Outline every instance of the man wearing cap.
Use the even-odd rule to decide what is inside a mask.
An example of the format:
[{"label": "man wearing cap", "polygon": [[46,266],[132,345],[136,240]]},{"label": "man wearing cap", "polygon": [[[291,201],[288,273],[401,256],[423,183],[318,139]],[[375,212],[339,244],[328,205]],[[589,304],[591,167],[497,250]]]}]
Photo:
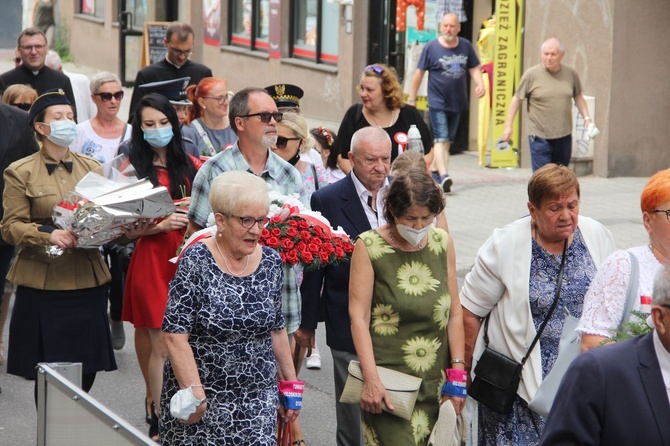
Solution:
[{"label": "man wearing cap", "polygon": [[70,103],[75,107],[75,118],[77,117],[75,99],[70,80],[66,75],[45,65],[46,56],[49,49],[44,32],[37,28],[26,28],[18,35],[17,46],[22,61],[20,65],[0,75],[4,88],[16,84],[26,84],[34,88],[40,95],[51,89],[59,89],[63,90]]},{"label": "man wearing cap", "polygon": [[[156,82],[190,77],[189,85],[197,85],[204,77],[212,77],[211,69],[202,64],[190,61],[189,58],[193,51],[194,31],[190,24],[182,22],[173,22],[168,26],[164,40],[164,44],[167,48],[166,58],[141,69],[136,76],[135,86]],[[141,97],[149,92],[135,88],[131,100],[128,123],[132,121],[132,117]]]},{"label": "man wearing cap", "polygon": [[[284,195],[297,194],[305,205],[309,206],[307,194],[300,173],[291,165],[269,149],[276,144],[277,134],[276,123],[282,120],[282,114],[278,112],[275,103],[265,90],[257,88],[247,88],[236,93],[230,101],[229,110],[230,123],[238,138],[234,146],[215,155],[205,162],[198,172],[193,183],[191,201],[188,216],[190,220],[187,235],[207,227],[209,217],[212,212],[209,202],[210,182],[223,172],[234,170],[245,171],[260,176],[276,191]],[[292,334],[300,325],[300,296],[296,273],[292,267],[284,265],[283,305],[282,309],[285,317],[287,333]]]},{"label": "man wearing cap", "polygon": [[279,112],[289,112],[300,113],[300,107],[299,100],[303,97],[304,92],[300,87],[290,84],[276,84],[264,88],[276,103]]}]

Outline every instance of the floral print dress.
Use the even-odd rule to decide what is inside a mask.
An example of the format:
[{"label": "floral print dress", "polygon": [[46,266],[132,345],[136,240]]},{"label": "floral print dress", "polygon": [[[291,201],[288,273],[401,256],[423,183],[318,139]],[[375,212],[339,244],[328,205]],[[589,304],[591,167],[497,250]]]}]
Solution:
[{"label": "floral print dress", "polygon": [[425,445],[438,416],[442,385],[445,378],[444,370],[449,363],[447,331],[451,302],[447,282],[447,257],[448,235],[444,230],[434,228],[429,231],[428,241],[425,247],[415,252],[404,252],[391,245],[375,230],[367,231],[360,236],[364,242],[374,270],[374,285],[372,302],[370,330],[376,365],[423,378],[418,397],[410,422],[385,412],[377,415],[362,411],[365,446],[380,445]]}]

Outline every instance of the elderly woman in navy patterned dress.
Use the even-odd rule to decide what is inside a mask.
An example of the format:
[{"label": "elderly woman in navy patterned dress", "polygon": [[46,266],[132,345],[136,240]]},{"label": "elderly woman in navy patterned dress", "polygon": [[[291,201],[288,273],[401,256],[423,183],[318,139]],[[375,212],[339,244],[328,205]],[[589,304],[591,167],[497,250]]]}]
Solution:
[{"label": "elderly woman in navy patterned dress", "polygon": [[[261,178],[246,172],[230,171],[222,174],[213,181],[209,200],[215,216],[217,235],[187,249],[182,258],[169,290],[169,298],[162,327],[169,355],[164,371],[164,385],[161,400],[159,431],[162,444],[274,445],[278,407],[284,418],[295,419],[299,412],[295,410],[284,411],[279,405],[277,381],[291,381],[297,378],[292,363],[281,305],[282,264],[277,252],[257,244],[262,228],[268,219],[269,201],[267,185]],[[173,417],[169,409],[170,398],[177,392],[190,386],[196,399],[205,399],[185,422]]]}]

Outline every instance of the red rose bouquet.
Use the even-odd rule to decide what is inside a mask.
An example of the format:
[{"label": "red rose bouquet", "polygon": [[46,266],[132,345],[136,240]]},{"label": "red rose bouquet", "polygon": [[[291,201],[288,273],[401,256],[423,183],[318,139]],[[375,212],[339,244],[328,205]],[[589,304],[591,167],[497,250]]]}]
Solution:
[{"label": "red rose bouquet", "polygon": [[273,216],[267,226],[263,229],[259,242],[264,245],[276,250],[279,254],[283,262],[291,265],[302,264],[307,271],[315,270],[329,265],[333,265],[350,260],[354,247],[347,235],[342,231],[334,231],[326,220],[318,213],[304,210],[285,204],[279,213]]}]

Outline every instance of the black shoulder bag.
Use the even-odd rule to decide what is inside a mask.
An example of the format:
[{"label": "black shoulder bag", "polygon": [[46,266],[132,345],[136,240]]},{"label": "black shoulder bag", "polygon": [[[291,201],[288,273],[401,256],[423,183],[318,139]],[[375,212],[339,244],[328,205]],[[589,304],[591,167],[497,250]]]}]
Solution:
[{"label": "black shoulder bag", "polygon": [[484,334],[485,349],[480,357],[475,368],[475,377],[468,390],[468,395],[497,413],[506,415],[511,413],[515,397],[517,393],[523,367],[546,326],[558,303],[566,258],[567,244],[567,238],[564,244],[563,253],[557,283],[554,301],[549,311],[523,359],[519,362],[489,348],[488,328],[490,312],[485,321]]}]

